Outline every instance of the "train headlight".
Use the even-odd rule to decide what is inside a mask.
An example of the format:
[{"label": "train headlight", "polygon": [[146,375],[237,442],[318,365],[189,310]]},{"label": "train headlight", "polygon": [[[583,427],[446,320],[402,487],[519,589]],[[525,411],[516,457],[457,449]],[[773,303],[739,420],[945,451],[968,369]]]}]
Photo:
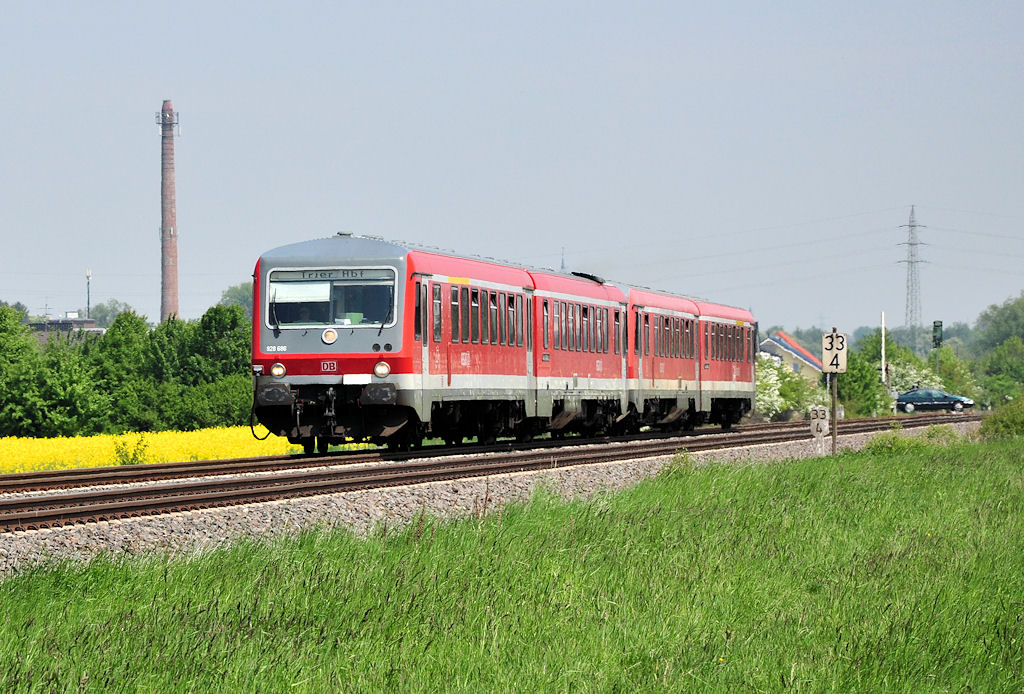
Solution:
[{"label": "train headlight", "polygon": [[329,345],[334,343],[338,339],[338,335],[337,330],[330,328],[324,330],[321,337],[323,342]]},{"label": "train headlight", "polygon": [[374,375],[380,378],[384,378],[388,376],[391,372],[391,368],[389,364],[385,361],[381,361],[376,363],[373,369]]},{"label": "train headlight", "polygon": [[270,369],[270,374],[274,377],[278,378],[283,377],[286,373],[286,367],[281,363],[279,362],[272,365]]}]

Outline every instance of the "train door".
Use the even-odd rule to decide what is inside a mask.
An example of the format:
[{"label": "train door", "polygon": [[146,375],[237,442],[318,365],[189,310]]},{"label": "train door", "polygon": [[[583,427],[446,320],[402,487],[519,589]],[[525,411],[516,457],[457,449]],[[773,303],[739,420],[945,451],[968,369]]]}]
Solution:
[{"label": "train door", "polygon": [[620,395],[620,412],[624,415],[628,412],[629,404],[629,385],[628,364],[629,344],[628,313],[626,304],[619,304],[614,310],[614,326],[615,334],[613,340],[620,357],[620,370],[621,376]]},{"label": "train door", "polygon": [[[540,351],[534,343],[534,322],[535,318],[533,314],[534,305],[533,294],[530,290],[525,293],[526,306],[525,315],[525,332],[520,325],[520,334],[525,334],[527,391],[525,397],[526,416],[531,417],[537,416],[537,380],[535,364],[535,354]],[[523,315],[520,311],[519,315]]]}]

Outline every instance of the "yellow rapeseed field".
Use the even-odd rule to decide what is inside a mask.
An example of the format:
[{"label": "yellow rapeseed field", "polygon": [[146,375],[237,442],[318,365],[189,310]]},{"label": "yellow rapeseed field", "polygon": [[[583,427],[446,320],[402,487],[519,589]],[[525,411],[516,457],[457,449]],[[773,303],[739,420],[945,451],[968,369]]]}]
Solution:
[{"label": "yellow rapeseed field", "polygon": [[[274,455],[301,452],[301,448],[288,443],[286,438],[271,436],[263,441],[255,440],[248,426],[224,428],[217,428],[186,432],[166,431],[162,432],[51,438],[0,437],[0,473],[23,472],[52,469],[67,469],[135,463],[173,462]],[[256,433],[262,437],[268,433],[262,427],[257,427]]]}]

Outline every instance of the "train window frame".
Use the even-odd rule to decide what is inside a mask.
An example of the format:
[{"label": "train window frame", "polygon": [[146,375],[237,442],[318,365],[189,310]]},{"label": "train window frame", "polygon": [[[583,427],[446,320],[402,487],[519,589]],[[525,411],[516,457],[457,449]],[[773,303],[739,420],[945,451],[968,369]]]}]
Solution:
[{"label": "train window frame", "polygon": [[489,318],[489,291],[485,289],[481,290],[480,305],[480,344],[483,345],[489,344],[490,339]]},{"label": "train window frame", "polygon": [[545,298],[542,301],[542,312],[543,350],[549,350],[549,325],[550,313],[549,300]]},{"label": "train window frame", "polygon": [[507,330],[505,310],[506,292],[498,292],[497,310],[499,330],[499,336],[498,343],[501,347],[506,345],[506,340]]},{"label": "train window frame", "polygon": [[508,346],[514,347],[517,339],[516,330],[517,325],[516,320],[516,312],[515,308],[517,295],[512,293],[507,294],[506,316],[508,323]]},{"label": "train window frame", "polygon": [[621,338],[620,330],[621,328],[621,318],[619,309],[614,309],[612,312],[613,328],[614,332],[613,343],[614,354],[616,355],[620,354]]},{"label": "train window frame", "polygon": [[517,293],[515,296],[515,303],[513,308],[516,327],[516,346],[520,347],[524,346],[524,303],[522,294]]},{"label": "train window frame", "polygon": [[414,341],[420,342],[423,338],[423,321],[421,313],[422,306],[421,291],[422,284],[421,281],[415,281],[415,288]]},{"label": "train window frame", "polygon": [[490,345],[497,345],[499,342],[499,335],[501,330],[499,306],[499,292],[491,291],[489,299],[490,327],[491,336]]},{"label": "train window frame", "polygon": [[471,288],[470,293],[470,316],[471,326],[470,335],[472,344],[479,344],[480,338],[479,312],[480,304],[479,288]]},{"label": "train window frame", "polygon": [[469,286],[462,286],[460,293],[460,324],[461,342],[465,344],[469,344],[470,332],[470,317],[469,290]]},{"label": "train window frame", "polygon": [[557,301],[553,301],[552,326],[552,342],[554,350],[561,350],[561,340],[560,317],[561,317],[560,308],[561,302]]},{"label": "train window frame", "polygon": [[640,310],[635,310],[633,315],[634,323],[634,327],[633,332],[634,338],[633,351],[635,355],[639,355],[641,352],[641,326],[642,322],[640,318]]},{"label": "train window frame", "polygon": [[433,323],[432,328],[433,339],[434,343],[440,343],[442,340],[443,320],[442,322],[443,312],[442,300],[443,290],[442,285],[432,281],[431,286],[433,307],[432,316]]},{"label": "train window frame", "polygon": [[459,289],[458,285],[451,285],[450,298],[451,320],[451,342],[456,344],[459,340],[459,318],[460,314],[459,303]]},{"label": "train window frame", "polygon": [[576,343],[577,351],[582,352],[584,345],[583,322],[583,312],[581,304],[575,304],[575,318],[574,322],[576,334]]},{"label": "train window frame", "polygon": [[525,324],[525,345],[528,351],[533,350],[533,325],[534,321],[533,310],[534,301],[532,295],[526,295],[524,316]]},{"label": "train window frame", "polygon": [[576,351],[576,336],[577,328],[575,327],[576,317],[575,304],[570,302],[566,305],[570,313],[567,317],[568,339],[567,351]]},{"label": "train window frame", "polygon": [[591,320],[589,306],[585,305],[581,305],[580,312],[580,319],[582,335],[582,351],[587,352],[591,351],[591,342],[590,338]]}]

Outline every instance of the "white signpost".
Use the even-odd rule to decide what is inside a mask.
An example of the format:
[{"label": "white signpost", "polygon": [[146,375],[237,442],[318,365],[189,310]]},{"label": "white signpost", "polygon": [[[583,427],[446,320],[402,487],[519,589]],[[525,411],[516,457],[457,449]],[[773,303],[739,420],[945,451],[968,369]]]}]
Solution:
[{"label": "white signpost", "polygon": [[828,409],[824,406],[813,406],[810,411],[811,421],[811,433],[815,440],[815,451],[818,456],[825,456],[824,438],[829,432],[829,428]]},{"label": "white signpost", "polygon": [[833,423],[832,428],[832,454],[835,455],[837,443],[837,428],[836,424],[837,408],[837,374],[847,372],[847,354],[848,338],[845,333],[838,333],[834,326],[831,333],[822,333],[822,372],[830,375],[832,398],[831,419]]},{"label": "white signpost", "polygon": [[848,340],[846,334],[837,332],[835,327],[831,333],[822,333],[822,369],[824,373],[845,373],[847,369],[847,346]]}]

